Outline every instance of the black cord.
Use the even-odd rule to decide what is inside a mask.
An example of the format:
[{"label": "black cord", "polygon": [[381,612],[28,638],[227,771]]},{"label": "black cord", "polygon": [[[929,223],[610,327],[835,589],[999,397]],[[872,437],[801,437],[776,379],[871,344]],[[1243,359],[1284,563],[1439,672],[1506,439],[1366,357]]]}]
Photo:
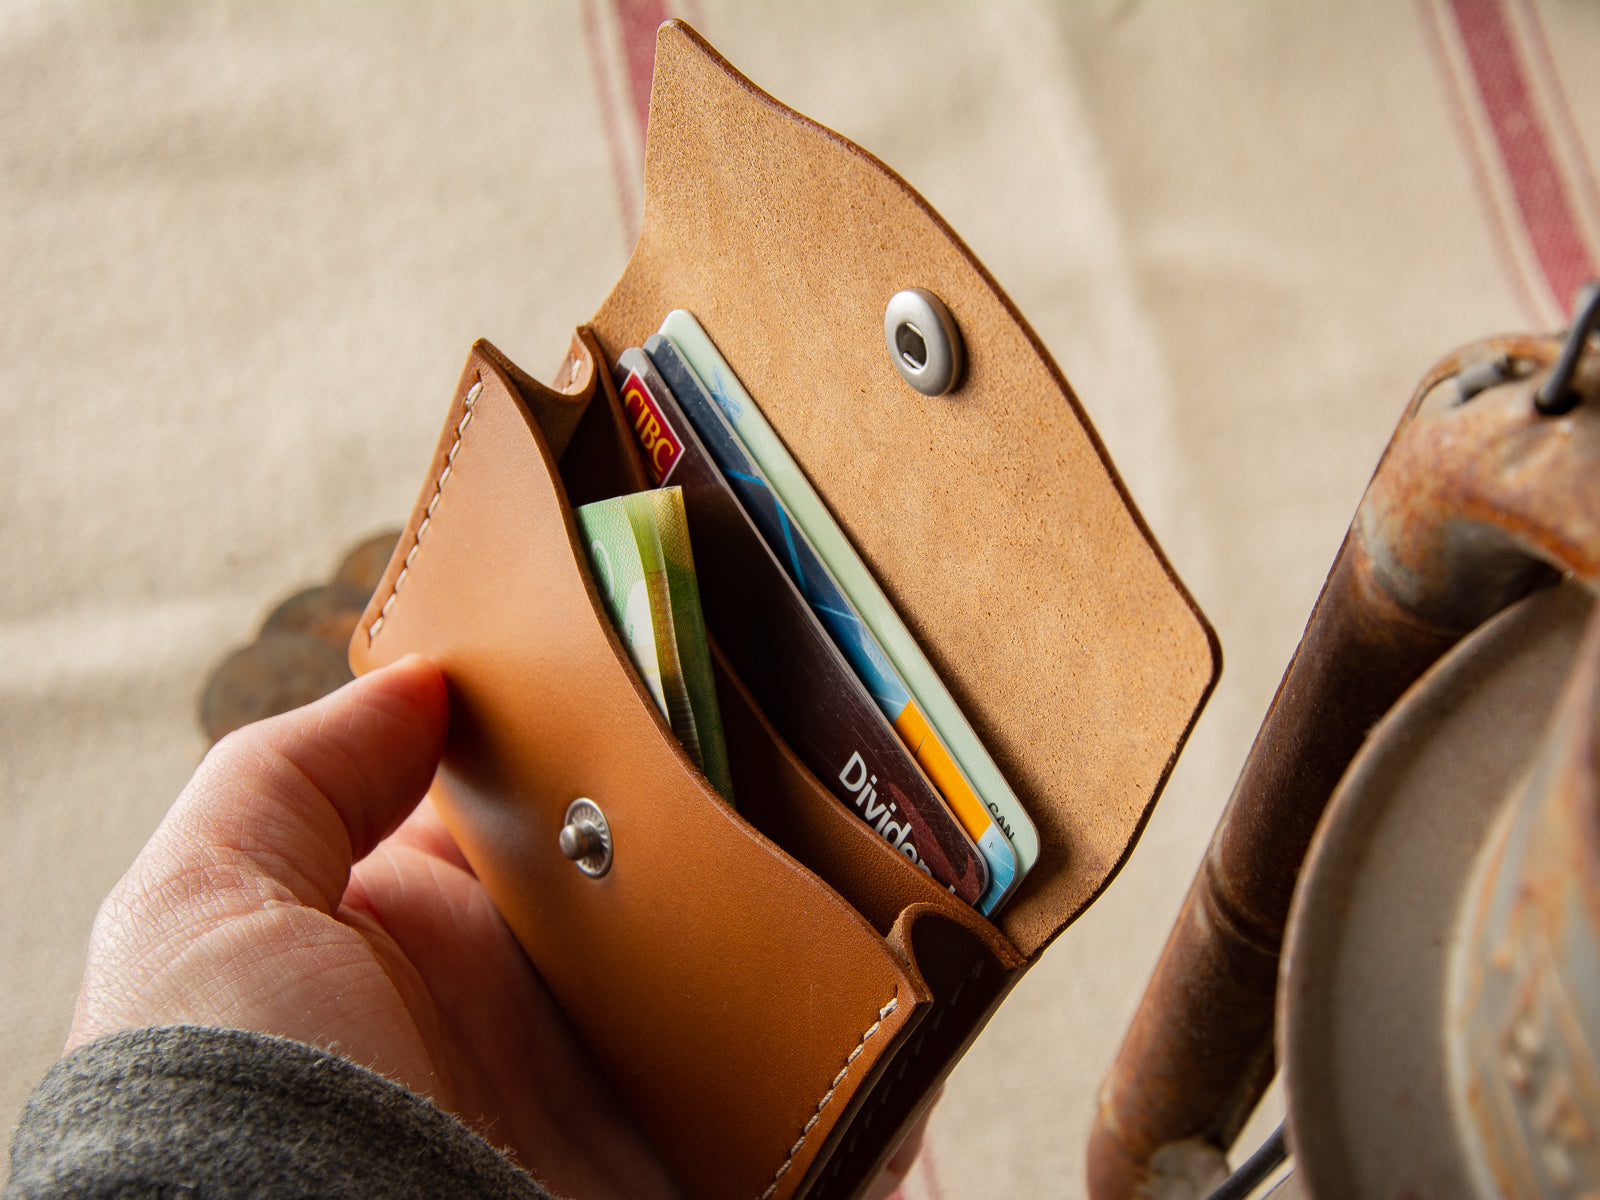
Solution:
[{"label": "black cord", "polygon": [[1589,282],[1578,292],[1573,323],[1556,366],[1536,392],[1535,403],[1537,410],[1543,415],[1561,415],[1571,410],[1578,403],[1579,395],[1570,385],[1590,335],[1600,323],[1600,282]]},{"label": "black cord", "polygon": [[1242,1200],[1287,1158],[1287,1149],[1283,1124],[1281,1123],[1254,1153],[1220,1185],[1210,1194],[1207,1200]]}]

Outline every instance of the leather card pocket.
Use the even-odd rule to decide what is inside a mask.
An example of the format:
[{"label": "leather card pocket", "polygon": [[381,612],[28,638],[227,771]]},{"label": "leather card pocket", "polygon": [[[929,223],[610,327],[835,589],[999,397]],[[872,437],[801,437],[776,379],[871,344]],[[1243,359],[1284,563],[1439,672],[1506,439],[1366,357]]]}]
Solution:
[{"label": "leather card pocket", "polygon": [[[447,823],[523,947],[686,1194],[711,1198],[791,1195],[835,1123],[932,1000],[919,978],[859,912],[725,804],[693,768],[632,670],[594,592],[559,478],[528,404],[492,349],[479,347],[468,362],[434,465],[397,555],[355,635],[351,660],[365,670],[414,651],[434,658],[451,684],[451,731],[433,794]],[[609,871],[593,879],[562,855],[557,842],[569,803],[581,796],[603,809],[614,843]]]}]

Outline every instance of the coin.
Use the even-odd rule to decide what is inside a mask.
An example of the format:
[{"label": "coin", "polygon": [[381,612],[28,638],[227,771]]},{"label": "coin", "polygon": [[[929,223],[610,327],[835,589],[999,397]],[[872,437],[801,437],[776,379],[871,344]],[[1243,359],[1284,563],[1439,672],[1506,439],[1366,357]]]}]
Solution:
[{"label": "coin", "polygon": [[297,708],[330,693],[353,678],[342,648],[336,649],[318,637],[306,632],[273,632],[235,652],[214,670],[199,701],[199,725],[212,743],[244,725]]},{"label": "coin", "polygon": [[350,551],[335,573],[333,582],[359,588],[368,596],[377,588],[402,532],[395,530],[376,535],[360,543]]}]

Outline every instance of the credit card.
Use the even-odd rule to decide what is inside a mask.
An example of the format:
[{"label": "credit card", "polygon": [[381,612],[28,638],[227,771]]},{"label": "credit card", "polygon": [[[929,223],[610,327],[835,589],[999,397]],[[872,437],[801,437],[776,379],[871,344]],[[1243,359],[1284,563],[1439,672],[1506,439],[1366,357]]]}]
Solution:
[{"label": "credit card", "polygon": [[976,908],[991,915],[1022,878],[1018,854],[939,734],[825,562],[815,551],[805,530],[797,524],[690,361],[670,338],[659,334],[646,341],[646,349],[696,432],[785,570],[905,746],[936,787],[989,864],[989,886]]},{"label": "credit card", "polygon": [[792,457],[693,315],[682,309],[669,313],[660,332],[674,343],[699,375],[792,516],[807,533],[822,562],[830,569],[917,699],[932,731],[941,737],[1016,851],[1020,878],[1035,864],[1039,853],[1038,833],[1027,813],[878,584],[862,562]]},{"label": "credit card", "polygon": [[984,858],[910,755],[820,624],[744,510],[645,352],[633,348],[621,354],[615,376],[649,472],[682,488],[700,583],[701,604],[708,624],[748,688],[796,754],[833,795],[912,862],[967,903],[975,906],[987,891],[989,872]]},{"label": "credit card", "polygon": [[631,425],[647,472],[656,487],[665,486],[674,473],[683,449],[682,437],[668,420],[658,396],[670,396],[670,391],[642,350],[633,349],[623,352],[614,376],[624,411]]}]

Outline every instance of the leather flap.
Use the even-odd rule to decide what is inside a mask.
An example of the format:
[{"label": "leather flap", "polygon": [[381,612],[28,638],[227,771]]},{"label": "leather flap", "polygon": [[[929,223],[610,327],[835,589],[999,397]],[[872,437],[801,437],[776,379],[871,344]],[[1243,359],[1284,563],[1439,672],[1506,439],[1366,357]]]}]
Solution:
[{"label": "leather flap", "polygon": [[[1216,637],[1157,548],[1060,370],[994,281],[927,203],[874,157],[759,92],[682,23],[660,30],[648,139],[644,231],[624,274],[592,323],[608,356],[644,342],[672,307],[693,311],[766,415],[892,600],[1040,829],[1041,859],[1001,915],[1000,926],[1023,953],[1032,956],[1100,892],[1127,856],[1220,669]],[[901,380],[886,351],[882,322],[889,297],[908,287],[926,287],[944,300],[962,332],[968,361],[963,384],[946,398],[925,398]]]}]

